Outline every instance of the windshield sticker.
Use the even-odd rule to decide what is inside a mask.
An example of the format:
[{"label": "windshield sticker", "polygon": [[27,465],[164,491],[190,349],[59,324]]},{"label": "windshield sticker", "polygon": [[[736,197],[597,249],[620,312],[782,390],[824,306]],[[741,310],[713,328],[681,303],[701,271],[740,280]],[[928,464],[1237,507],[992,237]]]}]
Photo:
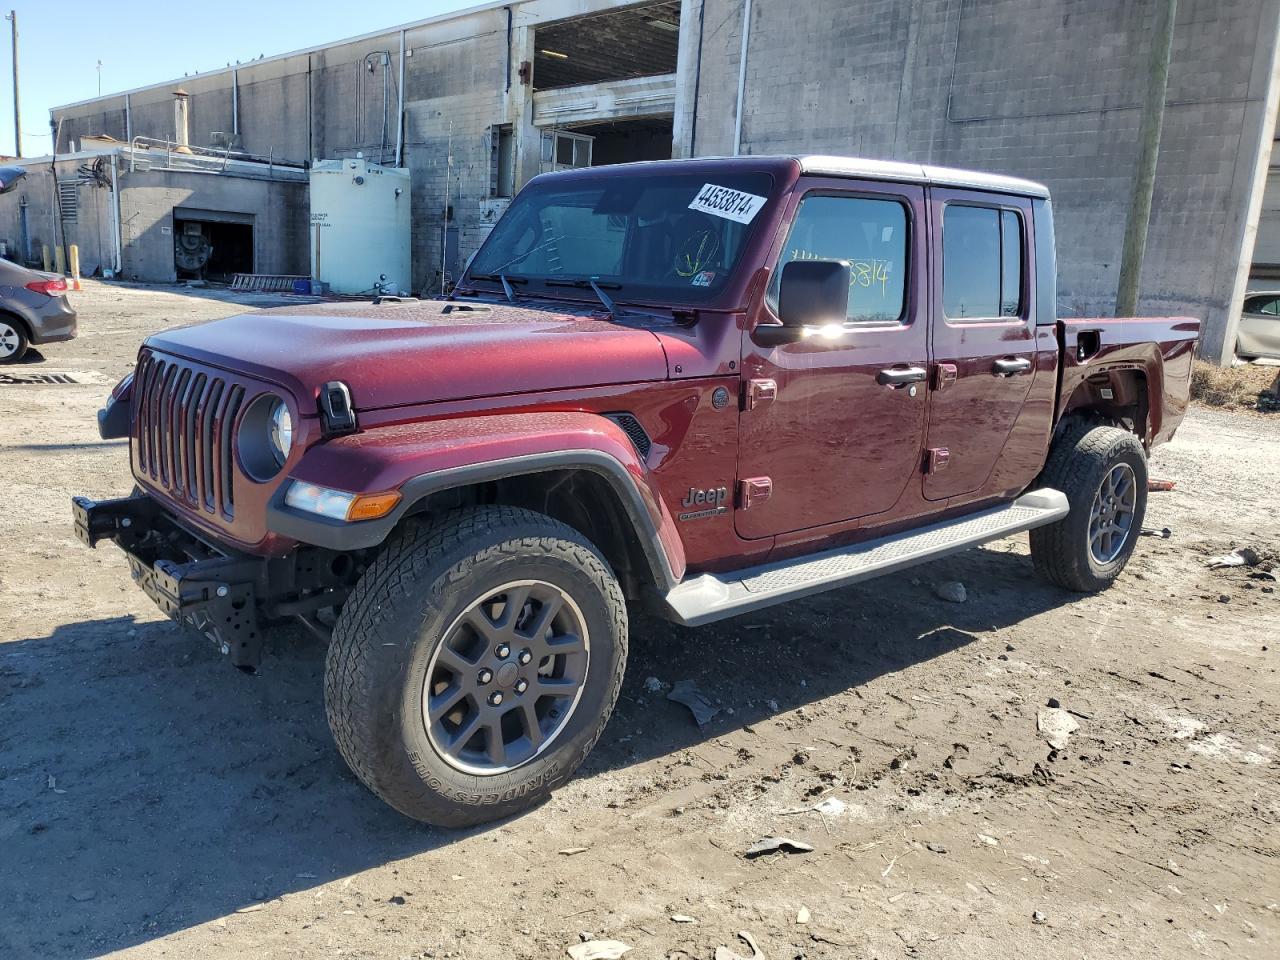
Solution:
[{"label": "windshield sticker", "polygon": [[691,285],[697,287],[710,287],[716,276],[715,271],[702,271],[692,277],[691,281]]},{"label": "windshield sticker", "polygon": [[743,224],[749,224],[765,203],[767,198],[708,183],[703,185],[695,198],[689,205],[689,209],[706,213]]}]

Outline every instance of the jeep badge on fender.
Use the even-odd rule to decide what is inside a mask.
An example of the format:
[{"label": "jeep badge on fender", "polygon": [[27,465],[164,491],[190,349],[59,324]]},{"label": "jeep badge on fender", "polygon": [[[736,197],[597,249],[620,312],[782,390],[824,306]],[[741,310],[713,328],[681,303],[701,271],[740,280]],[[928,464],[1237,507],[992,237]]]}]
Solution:
[{"label": "jeep badge on fender", "polygon": [[136,494],[112,501],[73,500],[75,532],[88,545],[110,539],[127,554],[135,581],[171,618],[191,626],[237,667],[254,669],[272,623],[294,617],[329,641],[324,682],[327,718],[341,755],[366,787],[408,817],[455,828],[507,817],[538,803],[574,773],[603,733],[623,683],[632,609],[643,606],[692,627],[872,578],[1011,534],[1030,530],[1031,563],[1040,575],[1073,591],[1100,591],[1117,578],[1139,540],[1147,498],[1147,451],[1171,438],[1186,409],[1198,321],[1190,318],[1058,319],[1051,205],[1046,187],[1023,179],[910,164],[827,157],[745,156],[586,167],[536,176],[515,198],[464,269],[449,300],[298,305],[161,330],[143,343],[134,372],[116,387],[99,424],[103,439],[128,438]]},{"label": "jeep badge on fender", "polygon": [[726,486],[722,486],[714,488],[702,489],[690,487],[686,496],[679,505],[686,508],[697,507],[704,507],[705,509],[681,513],[678,519],[685,521],[715,516],[726,513],[727,509],[724,505],[728,495]]}]

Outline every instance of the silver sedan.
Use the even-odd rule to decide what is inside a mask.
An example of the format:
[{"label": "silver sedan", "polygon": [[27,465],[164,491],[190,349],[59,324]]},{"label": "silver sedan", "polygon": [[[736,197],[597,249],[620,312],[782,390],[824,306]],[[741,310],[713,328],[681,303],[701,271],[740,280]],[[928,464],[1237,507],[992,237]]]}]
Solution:
[{"label": "silver sedan", "polygon": [[1242,359],[1251,359],[1259,357],[1280,358],[1280,291],[1253,291],[1245,295],[1238,331],[1236,353]]}]

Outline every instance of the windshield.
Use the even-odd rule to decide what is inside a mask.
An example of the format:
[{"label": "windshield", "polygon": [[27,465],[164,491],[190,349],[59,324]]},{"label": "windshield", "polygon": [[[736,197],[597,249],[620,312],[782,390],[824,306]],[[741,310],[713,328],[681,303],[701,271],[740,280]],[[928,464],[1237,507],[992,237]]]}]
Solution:
[{"label": "windshield", "polygon": [[595,179],[554,180],[532,184],[522,191],[473,260],[467,277],[523,284],[522,290],[576,285],[574,281],[596,280],[601,287],[618,291],[618,298],[685,302],[710,300],[728,281],[772,191],[772,177],[767,173],[707,174],[650,174]]}]

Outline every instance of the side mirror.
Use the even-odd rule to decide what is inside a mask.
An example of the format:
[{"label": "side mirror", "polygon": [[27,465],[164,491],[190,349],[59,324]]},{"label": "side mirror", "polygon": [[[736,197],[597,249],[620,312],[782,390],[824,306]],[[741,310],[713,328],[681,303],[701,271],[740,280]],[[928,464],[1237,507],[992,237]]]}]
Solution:
[{"label": "side mirror", "polygon": [[795,260],[784,265],[780,283],[778,312],[782,325],[757,326],[752,336],[761,345],[771,346],[801,339],[806,329],[844,323],[847,316],[851,268],[847,260]]}]

